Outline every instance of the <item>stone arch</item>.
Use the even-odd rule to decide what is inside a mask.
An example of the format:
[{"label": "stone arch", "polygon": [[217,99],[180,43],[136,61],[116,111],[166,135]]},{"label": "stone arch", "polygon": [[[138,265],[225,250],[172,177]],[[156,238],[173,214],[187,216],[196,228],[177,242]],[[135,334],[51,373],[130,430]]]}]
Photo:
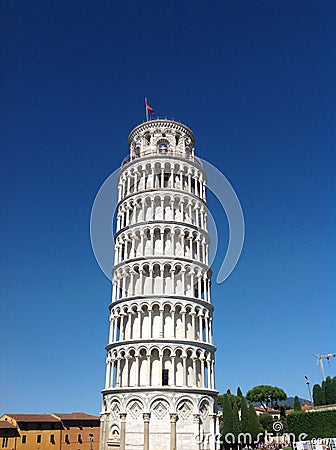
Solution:
[{"label": "stone arch", "polygon": [[200,422],[203,432],[208,433],[210,430],[210,419],[209,415],[211,414],[210,405],[208,398],[202,398],[199,403]]},{"label": "stone arch", "polygon": [[121,409],[121,405],[119,401],[119,400],[111,398],[109,403],[111,403],[108,406],[108,411],[109,411],[112,418],[112,419],[117,420],[119,420],[119,414]]},{"label": "stone arch", "polygon": [[162,367],[163,371],[162,375],[162,385],[172,385],[174,382],[174,371],[175,369],[173,365],[172,360],[173,351],[171,347],[169,346],[165,346],[162,350]]},{"label": "stone arch", "polygon": [[126,405],[126,411],[128,415],[129,413],[133,420],[142,419],[142,414],[144,409],[144,405],[142,400],[138,397],[136,396],[132,396],[132,398],[128,400],[127,404]]},{"label": "stone arch", "polygon": [[149,352],[150,360],[150,385],[153,386],[161,386],[161,382],[160,363],[160,351],[158,347],[156,346],[152,346],[154,347],[151,347]]},{"label": "stone arch", "polygon": [[182,348],[178,346],[175,350],[175,372],[176,382],[176,386],[182,386],[184,385],[183,374],[183,361],[184,353]]},{"label": "stone arch", "polygon": [[153,338],[157,338],[162,337],[161,334],[161,320],[160,305],[157,301],[152,304],[151,312],[152,322],[151,324],[152,328],[152,336]]},{"label": "stone arch", "polygon": [[119,427],[116,423],[112,423],[110,426],[109,433],[109,441],[111,441],[116,444],[114,445],[119,445],[120,439],[120,431]]},{"label": "stone arch", "polygon": [[194,369],[194,365],[193,361],[194,357],[194,351],[192,348],[188,348],[187,350],[186,348],[186,385],[190,387],[194,386],[194,376],[195,378]]},{"label": "stone arch", "polygon": [[173,307],[171,303],[166,301],[163,305],[163,337],[167,339],[168,338],[173,338],[173,314],[172,316]]},{"label": "stone arch", "polygon": [[149,365],[149,361],[147,349],[144,345],[139,348],[138,354],[139,362],[139,385],[142,386],[147,386],[148,384]]},{"label": "stone arch", "polygon": [[178,416],[182,421],[185,420],[190,420],[191,417],[194,412],[194,404],[191,398],[187,397],[181,397],[177,402],[176,407],[176,411],[178,415]]},{"label": "stone arch", "polygon": [[169,420],[169,411],[171,410],[171,406],[170,399],[166,398],[161,397],[163,396],[159,396],[157,397],[156,397],[152,400],[150,405],[150,409],[155,418],[160,421],[165,420],[163,419]]}]

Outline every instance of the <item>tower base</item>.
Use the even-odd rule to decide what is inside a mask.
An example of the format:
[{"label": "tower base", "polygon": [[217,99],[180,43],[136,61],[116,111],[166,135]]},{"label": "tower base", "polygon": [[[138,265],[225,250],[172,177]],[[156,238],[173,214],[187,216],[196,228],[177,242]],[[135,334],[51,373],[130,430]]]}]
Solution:
[{"label": "tower base", "polygon": [[219,446],[219,424],[217,412],[216,393],[211,393],[201,390],[190,393],[168,390],[141,390],[138,396],[133,390],[129,393],[124,391],[118,393],[115,388],[112,393],[104,392],[103,410],[101,414],[101,427],[100,450],[217,450]]}]

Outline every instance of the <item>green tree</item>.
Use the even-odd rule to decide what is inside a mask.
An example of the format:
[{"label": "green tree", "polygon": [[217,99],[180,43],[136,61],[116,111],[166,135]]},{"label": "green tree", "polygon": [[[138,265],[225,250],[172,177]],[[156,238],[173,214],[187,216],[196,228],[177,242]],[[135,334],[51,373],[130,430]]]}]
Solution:
[{"label": "green tree", "polygon": [[235,438],[235,442],[238,442],[238,436],[241,430],[240,422],[239,418],[238,409],[238,407],[236,403],[233,406],[232,415],[233,413],[233,420],[232,433],[234,434]]},{"label": "green tree", "polygon": [[336,377],[333,378],[333,379],[329,376],[326,378],[325,391],[326,405],[335,404],[336,402]]},{"label": "green tree", "polygon": [[241,398],[243,397],[242,391],[241,390],[239,386],[237,389],[237,396]]},{"label": "green tree", "polygon": [[242,397],[241,400],[241,430],[243,433],[247,433],[248,431],[248,410],[247,403],[245,397]]},{"label": "green tree", "polygon": [[304,431],[306,435],[306,439],[311,439],[317,436],[324,438],[336,435],[336,410],[321,410],[323,411],[309,412],[300,414],[294,413],[287,415],[287,421],[286,432],[295,434],[297,436]]},{"label": "green tree", "polygon": [[336,376],[332,378],[331,388],[332,392],[332,403],[330,404],[336,404]]},{"label": "green tree", "polygon": [[261,425],[264,431],[271,432],[273,432],[273,423],[274,421],[272,415],[268,413],[262,413],[258,418]]},{"label": "green tree", "polygon": [[280,400],[287,400],[287,395],[284,390],[280,388],[275,386],[264,385],[260,385],[253,388],[247,392],[246,397],[250,402],[259,402],[262,407],[267,411],[268,406],[274,407],[276,403]]},{"label": "green tree", "polygon": [[321,385],[322,393],[322,401],[321,405],[326,405],[326,381],[322,381],[322,387]]},{"label": "green tree", "polygon": [[263,432],[263,430],[256,413],[254,407],[252,403],[250,403],[248,409],[248,434],[249,432],[252,438],[252,442],[255,443],[257,439],[258,435],[258,434]]},{"label": "green tree", "polygon": [[223,406],[223,394],[218,394],[217,399],[219,405]]},{"label": "green tree", "polygon": [[286,416],[285,408],[282,404],[280,407],[280,417],[285,418]]},{"label": "green tree", "polygon": [[298,396],[296,395],[294,398],[294,411],[298,412],[302,411],[300,400]]},{"label": "green tree", "polygon": [[313,400],[314,406],[318,406],[322,405],[322,390],[320,385],[319,384],[315,384],[313,387]]},{"label": "green tree", "polygon": [[230,401],[232,409],[235,403],[236,405],[237,403],[238,410],[240,409],[240,405],[241,401],[240,397],[237,396],[231,393],[229,389],[226,395],[227,395]]},{"label": "green tree", "polygon": [[232,433],[233,427],[233,413],[231,403],[228,394],[224,394],[222,397],[223,415],[223,422],[222,433],[224,442],[226,447],[228,447],[228,445],[225,440],[225,436],[229,433]]}]

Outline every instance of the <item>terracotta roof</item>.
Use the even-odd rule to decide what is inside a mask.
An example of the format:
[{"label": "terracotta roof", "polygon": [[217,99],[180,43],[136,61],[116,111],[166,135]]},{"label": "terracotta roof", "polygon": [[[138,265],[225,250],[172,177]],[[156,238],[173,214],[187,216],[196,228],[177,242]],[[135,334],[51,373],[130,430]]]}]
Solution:
[{"label": "terracotta roof", "polygon": [[59,422],[59,420],[51,415],[49,414],[4,414],[7,416],[13,419],[17,422]]},{"label": "terracotta roof", "polygon": [[276,414],[280,414],[280,410],[278,410],[271,408],[267,408],[267,412],[263,407],[255,406],[254,405],[254,409],[258,411],[272,413]]},{"label": "terracotta roof", "polygon": [[85,413],[79,412],[74,412],[70,413],[53,413],[53,416],[58,418],[63,421],[66,420],[80,420],[89,421],[96,420],[100,420],[99,416],[90,415]]},{"label": "terracotta roof", "polygon": [[336,404],[329,404],[327,405],[313,406],[309,409],[323,409],[321,410],[325,409],[329,409],[332,408],[332,409],[336,408]]},{"label": "terracotta roof", "polygon": [[12,424],[6,420],[0,420],[0,428],[3,429],[16,429],[16,426]]},{"label": "terracotta roof", "polygon": [[[306,404],[301,406],[302,411],[309,411],[313,412],[319,410],[336,409],[336,404],[324,405],[314,406]],[[291,409],[286,411],[286,414],[289,414],[294,412],[294,409]]]}]

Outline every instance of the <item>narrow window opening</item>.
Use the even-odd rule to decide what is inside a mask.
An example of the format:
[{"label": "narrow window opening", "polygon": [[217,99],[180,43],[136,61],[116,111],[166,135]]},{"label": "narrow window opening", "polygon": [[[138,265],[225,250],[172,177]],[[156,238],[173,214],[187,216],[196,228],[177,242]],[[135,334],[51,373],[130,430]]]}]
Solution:
[{"label": "narrow window opening", "polygon": [[204,321],[203,320],[202,331],[202,339],[205,343],[206,341],[206,330]]},{"label": "narrow window opening", "polygon": [[209,388],[209,372],[207,362],[205,365],[205,369],[204,376],[205,378],[204,383],[206,388]]},{"label": "narrow window opening", "polygon": [[163,143],[159,145],[159,153],[163,154],[167,153],[168,147],[169,146],[165,143]]},{"label": "narrow window opening", "polygon": [[120,327],[121,323],[119,318],[117,324],[116,340],[117,341],[119,341],[120,337]]},{"label": "narrow window opening", "polygon": [[40,435],[37,435],[36,442],[37,444],[41,443],[42,439],[42,435],[38,434]]},{"label": "narrow window opening", "polygon": [[169,370],[167,369],[163,369],[162,372],[162,384],[163,386],[167,386],[169,383]]},{"label": "narrow window opening", "polygon": [[22,444],[26,444],[27,440],[27,436],[26,435],[22,435],[21,440]]},{"label": "narrow window opening", "polygon": [[169,187],[169,184],[170,174],[166,173],[164,175],[164,186],[165,188]]},{"label": "narrow window opening", "polygon": [[116,363],[114,363],[113,368],[113,387],[116,387],[117,371]]}]

